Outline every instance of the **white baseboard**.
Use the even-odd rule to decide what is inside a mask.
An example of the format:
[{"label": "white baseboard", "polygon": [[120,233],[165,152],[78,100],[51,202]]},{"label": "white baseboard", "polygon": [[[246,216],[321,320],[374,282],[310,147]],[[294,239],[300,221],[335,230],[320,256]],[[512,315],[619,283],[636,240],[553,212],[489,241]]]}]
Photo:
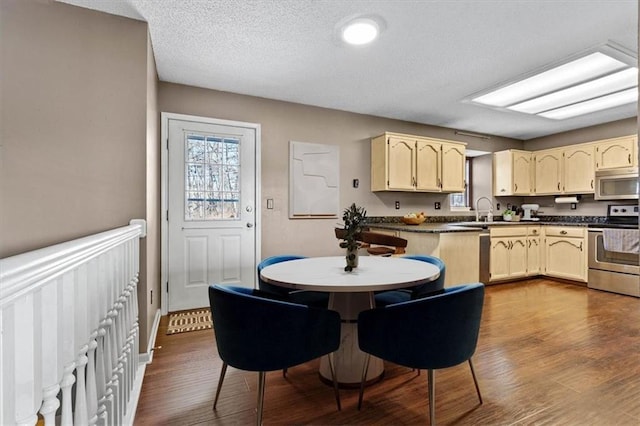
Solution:
[{"label": "white baseboard", "polygon": [[146,352],[140,353],[139,356],[139,363],[144,364],[151,363],[153,359],[153,351],[161,317],[161,312],[159,308],[156,312],[153,325],[149,335],[149,339]]},{"label": "white baseboard", "polygon": [[127,411],[123,420],[123,425],[132,426],[134,423],[135,415],[137,411],[137,407],[139,399],[141,393],[142,385],[146,368],[146,364],[139,364],[138,369],[130,396],[129,403],[127,406]]}]

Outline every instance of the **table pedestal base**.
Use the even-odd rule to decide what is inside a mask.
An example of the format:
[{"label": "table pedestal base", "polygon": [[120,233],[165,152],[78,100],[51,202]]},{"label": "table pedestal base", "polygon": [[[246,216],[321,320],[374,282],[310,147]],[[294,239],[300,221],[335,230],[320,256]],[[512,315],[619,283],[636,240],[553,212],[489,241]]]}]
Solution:
[{"label": "table pedestal base", "polygon": [[[357,335],[357,317],[360,312],[371,308],[374,304],[373,293],[359,292],[361,293],[331,293],[329,301],[329,309],[339,312],[342,320],[341,335],[341,343],[339,349],[333,354],[334,366],[336,370],[337,380],[340,387],[359,387],[366,358],[366,354],[359,349]],[[380,380],[384,373],[383,360],[372,356],[370,361],[365,384],[371,384]],[[323,357],[320,363],[320,375],[324,382],[332,383],[332,378],[327,358]]]}]

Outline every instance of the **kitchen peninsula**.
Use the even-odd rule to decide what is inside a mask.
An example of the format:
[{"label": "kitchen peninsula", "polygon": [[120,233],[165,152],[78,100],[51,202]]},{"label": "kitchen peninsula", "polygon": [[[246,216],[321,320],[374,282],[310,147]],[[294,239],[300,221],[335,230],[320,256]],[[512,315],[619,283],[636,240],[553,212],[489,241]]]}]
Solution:
[{"label": "kitchen peninsula", "polygon": [[[369,227],[377,232],[385,232],[408,240],[407,254],[430,254],[441,258],[447,266],[445,285],[449,286],[467,282],[482,281],[487,284],[508,281],[541,275],[571,280],[581,284],[587,282],[587,227],[596,225],[603,219],[599,217],[559,217],[535,222],[531,221],[509,222],[502,221],[486,222],[465,221],[439,222],[429,222],[418,225],[407,225],[395,222],[393,218],[386,218],[379,222],[369,223]],[[559,259],[573,259],[569,262],[558,262]]]}]

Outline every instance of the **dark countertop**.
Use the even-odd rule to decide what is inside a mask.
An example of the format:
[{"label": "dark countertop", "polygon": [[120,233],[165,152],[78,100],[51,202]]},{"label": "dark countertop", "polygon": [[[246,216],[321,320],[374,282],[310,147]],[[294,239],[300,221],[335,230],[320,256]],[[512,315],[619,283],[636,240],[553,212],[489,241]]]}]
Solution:
[{"label": "dark countertop", "polygon": [[418,225],[407,225],[403,223],[371,223],[367,225],[372,228],[409,232],[422,233],[439,233],[462,232],[480,232],[491,227],[518,226],[536,226],[540,225],[551,226],[562,226],[595,227],[600,226],[603,224],[591,222],[573,222],[543,221],[517,221],[511,222],[498,221],[494,222],[461,222],[439,223],[425,223]]}]

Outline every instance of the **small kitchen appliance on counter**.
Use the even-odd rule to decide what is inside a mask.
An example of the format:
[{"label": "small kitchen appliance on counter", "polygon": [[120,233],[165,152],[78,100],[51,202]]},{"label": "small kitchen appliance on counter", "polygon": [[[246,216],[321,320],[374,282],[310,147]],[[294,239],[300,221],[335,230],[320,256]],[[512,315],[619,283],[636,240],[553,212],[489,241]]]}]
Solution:
[{"label": "small kitchen appliance on counter", "polygon": [[523,216],[521,220],[524,221],[539,221],[539,218],[533,217],[537,212],[540,206],[537,204],[523,204],[521,207],[523,211]]}]

